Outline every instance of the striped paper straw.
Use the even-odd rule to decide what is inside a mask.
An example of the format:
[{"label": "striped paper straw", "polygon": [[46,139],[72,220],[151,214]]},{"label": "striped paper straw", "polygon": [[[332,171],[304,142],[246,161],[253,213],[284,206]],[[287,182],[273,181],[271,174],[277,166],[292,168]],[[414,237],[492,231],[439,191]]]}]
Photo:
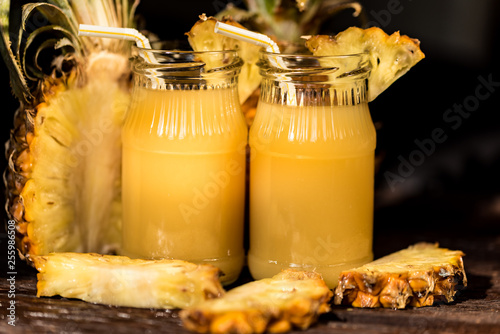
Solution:
[{"label": "striped paper straw", "polygon": [[[131,28],[127,28],[109,27],[92,25],[80,24],[79,27],[79,36],[97,37],[104,38],[109,38],[125,40],[131,41],[135,42],[138,47],[146,49],[152,49],[149,40],[145,36],[135,29]],[[152,63],[156,63],[156,60],[154,59],[154,55],[148,52],[144,52],[143,57],[147,62]]]},{"label": "striped paper straw", "polygon": [[[272,39],[265,35],[220,22],[216,22],[214,32],[225,36],[260,46],[265,48],[267,52],[274,53],[280,53],[279,47]],[[289,105],[297,105],[295,89],[294,84],[282,81],[280,84],[287,93],[287,101]],[[280,57],[271,57],[272,64],[282,69],[288,69]],[[280,76],[284,79],[286,77]]]},{"label": "striped paper straw", "polygon": [[[80,24],[78,36],[83,36],[105,38],[110,38],[131,41],[135,42],[137,47],[145,49],[152,49],[149,40],[145,36],[135,29],[131,28],[127,28],[109,27],[93,25]],[[154,55],[150,52],[143,51],[140,54],[149,64],[157,64],[157,62]],[[154,78],[156,82],[152,87],[153,89],[158,88],[161,84],[160,80],[156,75]],[[153,70],[155,74],[157,73]]]}]

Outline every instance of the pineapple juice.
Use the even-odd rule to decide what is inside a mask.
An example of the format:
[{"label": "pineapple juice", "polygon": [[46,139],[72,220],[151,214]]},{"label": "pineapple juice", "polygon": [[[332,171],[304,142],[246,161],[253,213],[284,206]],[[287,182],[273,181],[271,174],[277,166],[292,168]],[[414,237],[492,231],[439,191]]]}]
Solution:
[{"label": "pineapple juice", "polygon": [[372,260],[372,241],[375,131],[366,102],[353,105],[326,106],[316,105],[290,106],[261,101],[250,134],[251,159],[250,172],[250,248],[248,260],[251,273],[255,279],[273,276],[282,269],[289,267],[320,272],[330,288],[336,286],[340,272],[363,264]]},{"label": "pineapple juice", "polygon": [[239,106],[237,88],[233,86],[228,88],[183,90],[170,90],[135,87],[131,106],[123,131],[123,253],[134,258],[172,258],[186,260],[197,263],[210,263],[220,268],[224,273],[223,282],[228,283],[236,279],[242,267],[244,258],[243,235],[245,173],[245,146],[247,138],[247,128]]}]

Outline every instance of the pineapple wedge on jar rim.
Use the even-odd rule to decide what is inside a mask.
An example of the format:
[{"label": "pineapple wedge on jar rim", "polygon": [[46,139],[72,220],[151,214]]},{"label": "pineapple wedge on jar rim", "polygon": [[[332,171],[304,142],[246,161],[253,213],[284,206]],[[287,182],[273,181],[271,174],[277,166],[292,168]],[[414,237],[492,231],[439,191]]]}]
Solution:
[{"label": "pineapple wedge on jar rim", "polygon": [[379,28],[373,27],[367,29],[363,29],[355,27],[351,27],[333,37],[325,35],[306,36],[306,47],[316,56],[335,56],[362,53],[368,53],[370,56],[370,60],[372,68],[368,80],[368,100],[372,101],[381,93],[399,78],[405,74],[417,63],[425,57],[424,53],[420,49],[420,44],[419,40],[411,38],[398,32],[389,35]]}]

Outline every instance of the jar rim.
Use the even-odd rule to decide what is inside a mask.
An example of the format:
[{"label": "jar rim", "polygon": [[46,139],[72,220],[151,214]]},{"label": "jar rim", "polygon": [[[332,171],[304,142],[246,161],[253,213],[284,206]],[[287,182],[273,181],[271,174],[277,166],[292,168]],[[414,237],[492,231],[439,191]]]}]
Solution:
[{"label": "jar rim", "polygon": [[351,58],[369,56],[370,54],[368,51],[356,53],[352,53],[340,55],[320,55],[322,56],[317,55],[302,53],[280,53],[267,51],[263,49],[258,52],[267,56],[290,57],[290,58],[295,57],[299,58],[298,57],[310,59],[333,58]]},{"label": "jar rim", "polygon": [[132,50],[131,67],[133,74],[143,78],[143,80],[156,82],[158,87],[162,87],[168,84],[180,83],[200,85],[213,84],[226,85],[234,81],[232,77],[238,75],[243,65],[243,61],[235,50],[200,51],[169,49],[151,49],[134,46]]},{"label": "jar rim", "polygon": [[369,52],[356,53],[343,55],[321,56],[317,56],[310,54],[278,53],[261,50],[259,54],[259,60],[257,64],[259,67],[259,72],[264,79],[293,82],[298,84],[327,83],[339,83],[347,81],[358,80],[363,80],[368,78],[373,66],[371,57]]},{"label": "jar rim", "polygon": [[134,45],[132,45],[132,49],[135,49],[141,52],[156,53],[168,55],[175,54],[191,54],[196,55],[201,54],[199,55],[208,54],[227,54],[236,53],[237,55],[237,50],[232,49],[230,50],[219,50],[203,51],[199,51],[179,49],[175,48],[176,49],[165,49],[149,48],[145,48]]}]

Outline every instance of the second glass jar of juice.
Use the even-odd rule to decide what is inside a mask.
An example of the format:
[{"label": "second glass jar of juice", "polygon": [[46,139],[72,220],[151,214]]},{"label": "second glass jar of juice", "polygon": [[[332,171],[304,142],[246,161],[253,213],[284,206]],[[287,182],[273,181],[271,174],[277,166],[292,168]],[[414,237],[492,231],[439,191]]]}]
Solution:
[{"label": "second glass jar of juice", "polygon": [[367,54],[332,57],[318,57],[303,55],[281,55],[261,52],[259,65],[262,78],[261,94],[255,119],[250,131],[250,247],[248,261],[251,274],[256,279],[270,277],[287,267],[320,272],[330,288],[336,286],[340,271],[361,265],[372,260],[373,197],[374,191],[374,153],[376,142],[376,135],[367,104],[367,90],[366,81],[371,67]]},{"label": "second glass jar of juice", "polygon": [[124,254],[136,258],[172,258],[216,265],[223,271],[222,283],[230,283],[238,277],[244,261],[243,236],[245,180],[245,146],[247,139],[247,128],[238,103],[237,78],[242,62],[234,51],[207,52],[190,52],[149,50],[146,55],[156,63],[151,65],[138,56],[133,63],[134,83],[131,106],[127,114],[122,135],[123,147],[123,236],[122,249]]}]

